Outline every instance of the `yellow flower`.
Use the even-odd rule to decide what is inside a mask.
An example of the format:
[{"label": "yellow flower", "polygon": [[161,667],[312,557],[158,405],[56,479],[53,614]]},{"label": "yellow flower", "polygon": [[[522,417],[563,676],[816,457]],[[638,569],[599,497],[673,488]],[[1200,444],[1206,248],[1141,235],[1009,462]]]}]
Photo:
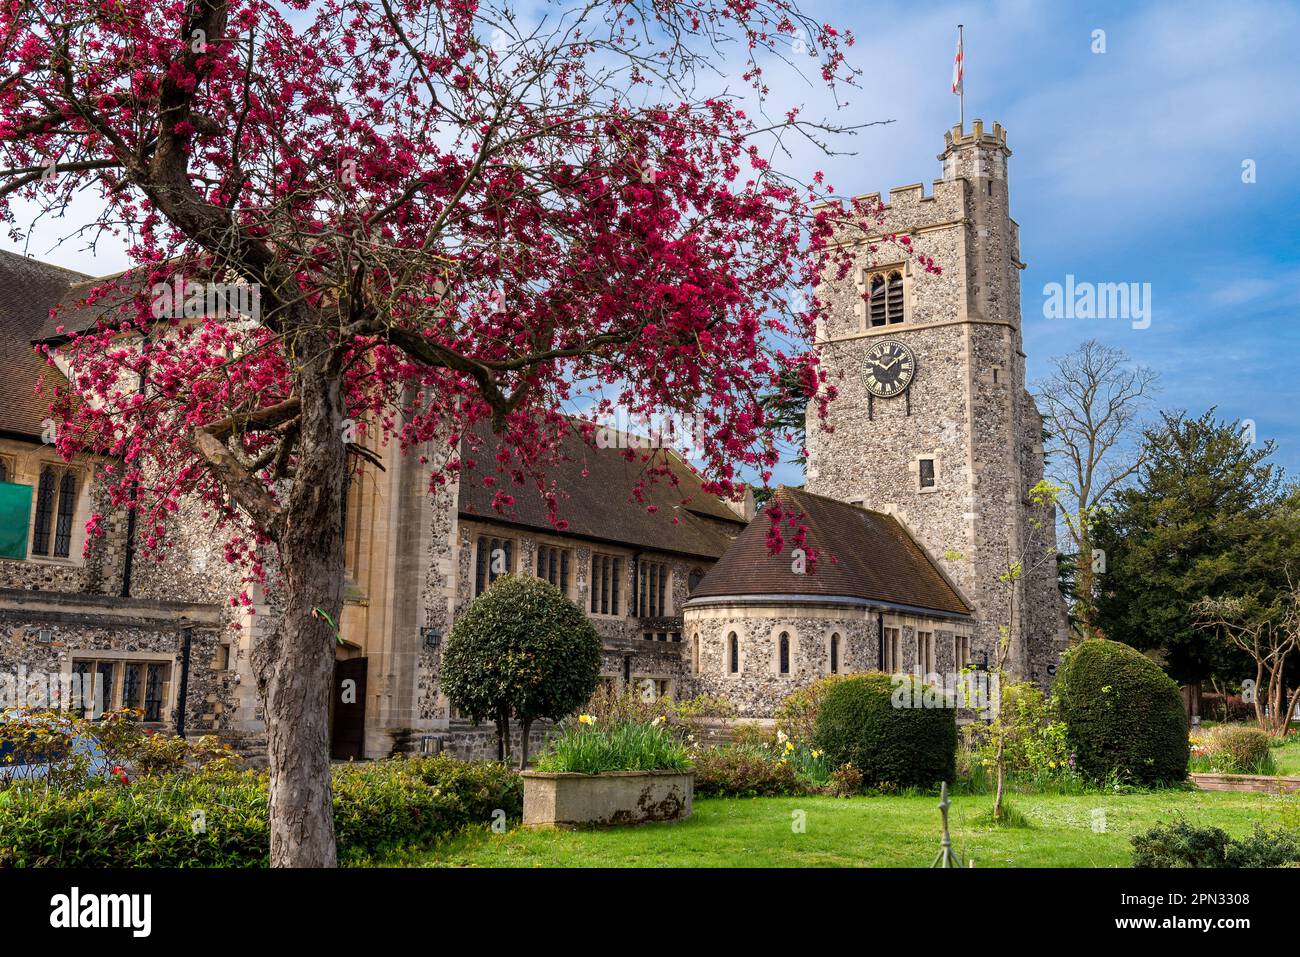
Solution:
[{"label": "yellow flower", "polygon": [[815,749],[810,753],[815,760],[821,757],[822,753],[821,751]]},{"label": "yellow flower", "polygon": [[791,742],[787,741],[785,744],[785,751],[788,753],[794,751],[794,746]]},{"label": "yellow flower", "polygon": [[581,714],[578,719],[581,724],[594,724],[595,720],[594,716],[587,714]]}]

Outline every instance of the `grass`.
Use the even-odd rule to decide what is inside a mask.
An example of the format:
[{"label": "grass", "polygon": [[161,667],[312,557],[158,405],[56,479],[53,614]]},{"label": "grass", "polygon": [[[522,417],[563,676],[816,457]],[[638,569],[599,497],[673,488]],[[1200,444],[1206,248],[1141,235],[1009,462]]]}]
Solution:
[{"label": "grass", "polygon": [[[563,867],[928,867],[939,848],[939,814],[934,796],[841,798],[809,797],[696,800],[694,816],[686,822],[594,831],[540,831],[516,829],[498,835],[485,828],[464,832],[431,849],[406,853],[380,862],[387,866]],[[1016,795],[1011,803],[1027,827],[993,828],[988,824],[992,801],[989,796],[954,797],[950,813],[952,837],[959,852],[978,867],[1128,867],[1131,835],[1181,814],[1194,824],[1219,826],[1235,837],[1248,834],[1255,824],[1300,826],[1300,797],[1242,793],[1183,790],[1132,794]]]},{"label": "grass", "polygon": [[1276,774],[1283,776],[1300,776],[1300,735],[1293,735],[1286,745],[1271,749],[1271,753],[1276,770]]}]

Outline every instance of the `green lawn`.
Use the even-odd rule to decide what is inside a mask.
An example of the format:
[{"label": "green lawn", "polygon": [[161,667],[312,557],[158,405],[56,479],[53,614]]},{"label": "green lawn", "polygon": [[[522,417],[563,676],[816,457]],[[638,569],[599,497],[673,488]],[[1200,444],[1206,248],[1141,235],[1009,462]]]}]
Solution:
[{"label": "green lawn", "polygon": [[[939,815],[934,797],[868,797],[852,799],[804,797],[696,800],[694,816],[685,823],[578,832],[513,830],[499,835],[485,829],[466,832],[430,850],[408,853],[380,862],[392,866],[570,867],[646,867],[929,866],[939,846]],[[1300,825],[1300,798],[1225,792],[1169,791],[1132,795],[1013,796],[1014,807],[1028,820],[1029,827],[992,829],[978,819],[991,808],[991,798],[955,796],[951,805],[952,834],[958,849],[978,867],[1125,867],[1129,861],[1129,837],[1159,820],[1170,820],[1179,812],[1195,823],[1217,825],[1235,836],[1248,833],[1254,823]],[[796,812],[805,812],[805,832],[795,833]]]},{"label": "green lawn", "polygon": [[1270,749],[1276,768],[1276,774],[1283,776],[1300,776],[1300,736],[1294,736],[1295,740],[1282,747]]}]

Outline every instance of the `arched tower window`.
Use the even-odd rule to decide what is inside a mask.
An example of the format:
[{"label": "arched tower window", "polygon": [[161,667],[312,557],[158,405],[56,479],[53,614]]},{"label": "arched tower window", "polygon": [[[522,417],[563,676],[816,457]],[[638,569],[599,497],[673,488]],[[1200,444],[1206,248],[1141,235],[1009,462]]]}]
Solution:
[{"label": "arched tower window", "polygon": [[830,673],[835,674],[839,673],[840,636],[837,634],[832,634],[830,644]]},{"label": "arched tower window", "polygon": [[730,673],[735,674],[739,673],[739,651],[738,638],[735,632],[731,632],[728,637],[728,644],[727,648],[728,660],[728,669]]},{"label": "arched tower window", "polygon": [[790,639],[788,633],[782,632],[779,638],[779,673],[785,675],[790,673]]},{"label": "arched tower window", "polygon": [[700,638],[697,632],[693,637],[692,642],[692,667],[693,673],[700,673]]},{"label": "arched tower window", "polygon": [[702,580],[705,574],[703,569],[697,567],[691,569],[688,575],[688,594],[693,592]]}]

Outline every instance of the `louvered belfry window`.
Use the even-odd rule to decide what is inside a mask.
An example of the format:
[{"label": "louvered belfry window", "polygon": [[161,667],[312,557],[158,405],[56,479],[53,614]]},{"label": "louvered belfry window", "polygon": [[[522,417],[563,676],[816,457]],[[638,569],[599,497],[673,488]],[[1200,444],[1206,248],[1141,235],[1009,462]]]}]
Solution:
[{"label": "louvered belfry window", "polygon": [[887,289],[887,318],[889,324],[901,323],[904,318],[904,292],[902,275],[898,272],[893,272],[888,276]]},{"label": "louvered belfry window", "polygon": [[868,316],[870,327],[879,327],[903,322],[905,314],[904,291],[904,280],[900,271],[892,271],[887,274],[879,273],[872,275],[869,282]]},{"label": "louvered belfry window", "polygon": [[887,320],[886,281],[882,275],[874,275],[870,281],[870,291],[869,308],[870,326],[876,327],[885,325]]}]

